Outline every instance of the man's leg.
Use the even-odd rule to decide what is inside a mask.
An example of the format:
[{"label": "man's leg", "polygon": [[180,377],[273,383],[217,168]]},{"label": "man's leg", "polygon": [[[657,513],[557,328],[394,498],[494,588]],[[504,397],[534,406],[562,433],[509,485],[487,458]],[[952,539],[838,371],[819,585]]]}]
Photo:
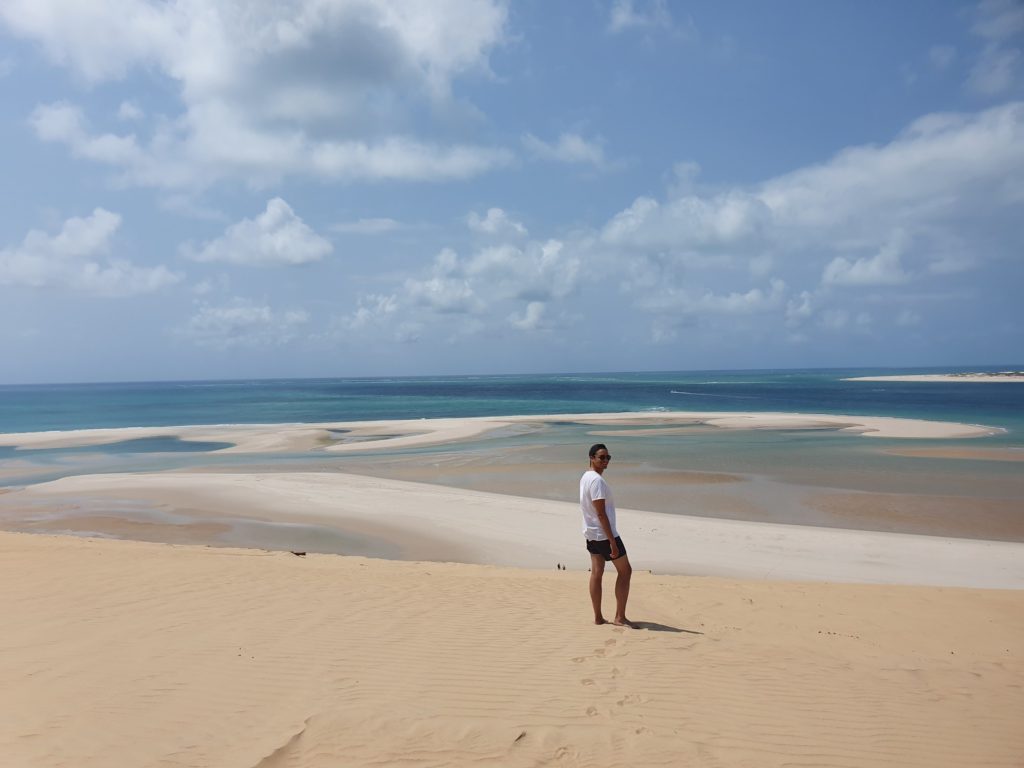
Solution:
[{"label": "man's leg", "polygon": [[616,603],[616,611],[613,623],[617,625],[632,626],[631,622],[626,617],[626,606],[629,594],[632,569],[628,559],[628,555],[624,555],[612,561],[617,571],[617,575],[615,587]]},{"label": "man's leg", "polygon": [[593,607],[595,620],[595,624],[602,624],[606,623],[602,613],[602,583],[605,567],[605,561],[603,556],[591,553],[591,558],[592,564],[590,578],[589,589]]}]

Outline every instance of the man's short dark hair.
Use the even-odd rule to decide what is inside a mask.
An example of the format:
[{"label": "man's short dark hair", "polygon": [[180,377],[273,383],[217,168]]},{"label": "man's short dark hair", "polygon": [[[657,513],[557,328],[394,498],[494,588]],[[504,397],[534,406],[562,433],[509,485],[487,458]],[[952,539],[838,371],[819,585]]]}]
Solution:
[{"label": "man's short dark hair", "polygon": [[607,451],[606,445],[602,443],[598,443],[591,446],[589,450],[589,457],[593,458],[599,450],[603,449]]}]

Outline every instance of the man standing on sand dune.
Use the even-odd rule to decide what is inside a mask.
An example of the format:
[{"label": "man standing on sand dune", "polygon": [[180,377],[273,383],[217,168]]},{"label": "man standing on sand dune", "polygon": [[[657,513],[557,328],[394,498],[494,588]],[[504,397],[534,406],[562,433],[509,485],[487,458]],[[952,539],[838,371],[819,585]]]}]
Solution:
[{"label": "man standing on sand dune", "polygon": [[633,627],[632,623],[626,618],[626,605],[629,593],[632,569],[623,543],[617,532],[614,501],[610,489],[602,476],[612,458],[603,442],[589,448],[589,468],[580,479],[580,505],[583,517],[583,531],[592,562],[589,588],[596,624],[606,623],[602,613],[602,582],[606,561],[612,561],[617,571],[615,588],[616,610],[613,623],[620,626]]}]

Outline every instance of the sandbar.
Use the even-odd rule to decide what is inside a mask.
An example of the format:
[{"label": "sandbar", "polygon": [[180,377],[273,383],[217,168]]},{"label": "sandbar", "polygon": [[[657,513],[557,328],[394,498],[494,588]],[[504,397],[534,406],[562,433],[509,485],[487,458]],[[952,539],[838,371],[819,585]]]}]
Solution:
[{"label": "sandbar", "polygon": [[917,439],[944,439],[981,437],[1003,432],[1000,427],[893,417],[763,412],[660,412],[452,418],[444,419],[394,420],[308,424],[251,424],[113,428],[0,434],[0,445],[26,449],[59,448],[93,446],[154,437],[172,437],[190,441],[231,443],[217,453],[273,453],[322,450],[337,453],[370,451],[380,448],[409,448],[454,442],[504,430],[528,430],[553,422],[570,422],[600,426],[648,426],[656,430],[702,427],[735,430],[833,430],[867,437]]},{"label": "sandbar", "polygon": [[979,448],[973,447],[910,447],[888,448],[883,452],[893,455],[922,458],[939,458],[976,461],[1019,462],[1024,461],[1024,449],[1012,447],[1006,448]]},{"label": "sandbar", "polygon": [[[238,517],[317,525],[357,533],[373,526],[388,526],[394,546],[406,553],[424,541],[447,544],[436,559],[455,559],[470,563],[547,569],[560,563],[576,570],[590,566],[580,535],[578,504],[334,472],[261,474],[197,472],[74,475],[5,494],[3,503],[32,509],[40,504],[72,506],[93,517],[98,510],[128,501],[140,506],[173,511],[189,510],[195,522]],[[619,527],[637,564],[658,573],[722,576],[737,578],[1024,589],[1024,543],[993,541],[695,517],[622,508]]]}]

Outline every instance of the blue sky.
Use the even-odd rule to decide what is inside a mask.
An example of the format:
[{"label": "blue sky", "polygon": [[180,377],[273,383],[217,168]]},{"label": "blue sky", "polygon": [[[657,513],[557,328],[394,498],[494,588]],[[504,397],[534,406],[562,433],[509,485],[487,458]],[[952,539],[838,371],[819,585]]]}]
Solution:
[{"label": "blue sky", "polygon": [[427,0],[292,0],[286,2],[7,0],[0,7],[0,206],[0,383],[131,380],[733,368],[1021,364],[1024,332],[1024,5],[1019,2],[716,2]]}]

